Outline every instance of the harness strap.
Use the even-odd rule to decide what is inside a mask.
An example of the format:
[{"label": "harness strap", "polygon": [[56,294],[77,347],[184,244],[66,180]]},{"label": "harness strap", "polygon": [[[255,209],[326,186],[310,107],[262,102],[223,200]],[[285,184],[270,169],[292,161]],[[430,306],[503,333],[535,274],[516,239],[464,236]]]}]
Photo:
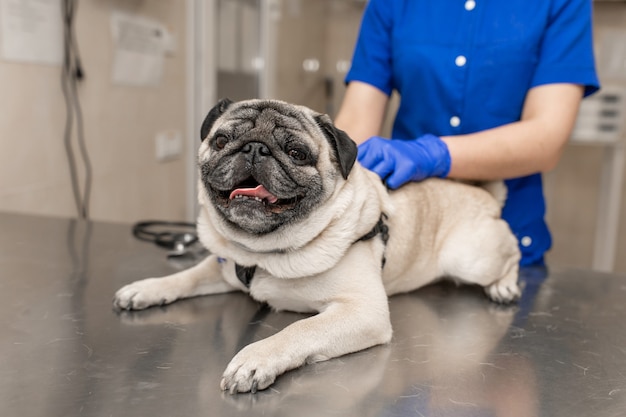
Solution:
[{"label": "harness strap", "polygon": [[257,266],[245,267],[238,264],[235,264],[235,269],[237,277],[247,288],[249,288],[255,272]]},{"label": "harness strap", "polygon": [[[381,213],[379,220],[372,230],[353,243],[369,240],[375,237],[380,234],[384,245],[386,246],[389,238],[389,227],[385,224],[385,220],[389,217],[385,213]],[[386,262],[386,258],[383,253],[382,263],[382,267],[384,267]]]}]

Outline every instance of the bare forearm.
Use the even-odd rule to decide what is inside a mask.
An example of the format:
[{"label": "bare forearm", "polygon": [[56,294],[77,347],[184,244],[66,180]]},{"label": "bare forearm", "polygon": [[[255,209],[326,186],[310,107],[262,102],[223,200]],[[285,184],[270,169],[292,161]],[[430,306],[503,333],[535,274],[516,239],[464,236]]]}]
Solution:
[{"label": "bare forearm", "polygon": [[[452,178],[486,180],[512,178],[550,170],[556,165],[571,133],[576,117],[584,87],[570,84],[552,84],[533,88],[528,93],[524,107],[521,121],[471,134],[441,137],[443,141],[447,144],[451,159],[451,168],[448,176]],[[388,97],[379,90],[366,84],[354,82],[349,85],[341,108],[335,120],[337,127],[346,131],[352,139],[359,143],[379,134],[386,108]]]},{"label": "bare forearm", "polygon": [[473,134],[443,137],[450,152],[452,162],[449,177],[461,179],[497,179],[517,177],[539,172],[545,172],[555,168],[573,128],[582,94],[582,87],[562,84],[539,87],[529,92],[521,121]]},{"label": "bare forearm", "polygon": [[567,139],[566,135],[558,136],[543,128],[542,124],[536,121],[521,121],[496,128],[468,135],[441,137],[448,146],[452,163],[449,178],[486,180],[518,177],[534,173],[547,171],[553,168],[560,156]]},{"label": "bare forearm", "polygon": [[388,98],[383,92],[370,85],[359,82],[351,82],[348,86],[340,109],[333,123],[339,128],[343,130],[358,144],[362,143],[370,137],[378,135],[380,132],[384,117]]}]

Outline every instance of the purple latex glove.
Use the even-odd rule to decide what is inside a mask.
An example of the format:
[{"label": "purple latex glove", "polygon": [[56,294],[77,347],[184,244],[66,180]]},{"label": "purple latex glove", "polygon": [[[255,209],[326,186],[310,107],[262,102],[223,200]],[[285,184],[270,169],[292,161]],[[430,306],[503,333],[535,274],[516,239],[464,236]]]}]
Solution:
[{"label": "purple latex glove", "polygon": [[396,189],[410,181],[420,181],[429,177],[446,177],[450,171],[451,160],[447,145],[438,136],[427,134],[413,140],[387,139],[376,136],[369,139],[358,146],[358,160],[362,166],[378,174],[390,189]]}]

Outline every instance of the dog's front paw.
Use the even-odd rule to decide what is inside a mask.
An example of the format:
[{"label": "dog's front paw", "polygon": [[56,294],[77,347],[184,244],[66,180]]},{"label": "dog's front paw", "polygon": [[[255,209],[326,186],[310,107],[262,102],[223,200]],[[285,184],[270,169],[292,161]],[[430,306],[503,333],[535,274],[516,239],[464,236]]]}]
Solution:
[{"label": "dog's front paw", "polygon": [[286,371],[289,366],[284,363],[280,358],[281,352],[267,349],[264,340],[245,347],[231,360],[223,375],[220,386],[222,390],[231,392],[231,394],[249,392],[255,393],[256,391],[265,389],[271,385],[279,375]]},{"label": "dog's front paw", "polygon": [[143,280],[137,281],[123,287],[117,291],[114,297],[113,302],[115,308],[123,310],[141,310],[156,305],[163,305],[168,304],[176,300],[177,296],[173,293],[167,284],[165,278],[149,278]]}]

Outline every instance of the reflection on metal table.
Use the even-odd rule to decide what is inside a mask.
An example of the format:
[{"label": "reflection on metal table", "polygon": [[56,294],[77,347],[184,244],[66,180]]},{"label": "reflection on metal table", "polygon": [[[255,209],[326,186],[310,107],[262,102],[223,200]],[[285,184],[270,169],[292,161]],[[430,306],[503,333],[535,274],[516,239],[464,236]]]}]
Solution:
[{"label": "reflection on metal table", "polygon": [[490,303],[479,288],[439,284],[389,299],[395,336],[391,343],[325,362],[309,365],[282,375],[270,389],[254,394],[229,395],[219,390],[220,375],[233,355],[246,344],[271,335],[302,316],[294,313],[274,313],[240,293],[195,298],[144,311],[119,314],[113,311],[111,299],[116,289],[139,278],[169,274],[181,266],[168,263],[163,250],[132,238],[130,226],[0,213],[0,366],[0,416],[295,416],[550,416],[626,416],[626,277],[595,272],[575,270],[524,270],[522,277],[526,288],[518,306],[507,308]]}]

